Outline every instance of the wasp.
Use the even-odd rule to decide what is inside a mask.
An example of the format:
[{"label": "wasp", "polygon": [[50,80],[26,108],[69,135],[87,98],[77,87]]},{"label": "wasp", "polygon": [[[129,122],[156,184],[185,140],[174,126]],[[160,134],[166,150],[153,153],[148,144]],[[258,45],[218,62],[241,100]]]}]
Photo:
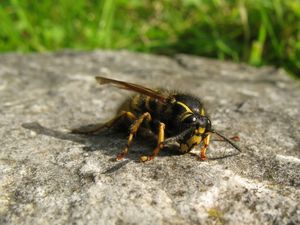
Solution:
[{"label": "wasp", "polygon": [[240,152],[240,148],[234,143],[223,135],[212,128],[212,124],[200,99],[192,95],[164,89],[159,89],[155,90],[136,84],[98,76],[94,78],[100,85],[109,84],[119,88],[138,93],[124,102],[119,109],[116,116],[104,124],[97,124],[91,128],[83,130],[77,128],[71,132],[76,133],[96,133],[100,131],[104,128],[110,128],[119,125],[122,127],[126,126],[129,130],[129,134],[126,146],[116,157],[117,161],[123,159],[127,154],[134,138],[138,131],[146,131],[155,137],[157,143],[151,155],[144,155],[139,158],[143,162],[153,160],[163,148],[173,144],[177,145],[177,148],[180,153],[188,153],[195,147],[202,144],[199,157],[202,160],[207,160],[206,152],[210,142],[211,135],[216,134],[231,145]]}]

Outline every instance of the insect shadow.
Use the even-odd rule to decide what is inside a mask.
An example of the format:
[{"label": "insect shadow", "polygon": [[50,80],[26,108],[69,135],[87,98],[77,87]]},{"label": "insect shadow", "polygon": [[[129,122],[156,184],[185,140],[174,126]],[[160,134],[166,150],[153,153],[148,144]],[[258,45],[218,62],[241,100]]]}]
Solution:
[{"label": "insect shadow", "polygon": [[[34,131],[35,133],[52,137],[63,140],[66,140],[78,143],[84,145],[83,150],[88,152],[101,150],[105,154],[111,156],[111,161],[116,161],[116,156],[125,146],[127,135],[117,129],[113,129],[113,128],[101,131],[100,133],[95,134],[83,135],[60,131],[49,128],[43,126],[37,122],[32,122],[30,123],[23,123],[22,126],[23,128]],[[151,140],[147,140],[140,138],[136,138],[134,145],[130,149],[130,151],[126,158],[132,161],[139,161],[139,157],[146,152],[150,153],[152,149],[155,145],[155,142]],[[160,153],[160,157],[175,155],[180,155],[172,148],[167,148]]]},{"label": "insect shadow", "polygon": [[[30,123],[23,123],[22,126],[23,128],[34,131],[35,133],[52,137],[63,140],[71,141],[76,143],[83,144],[83,150],[88,152],[101,150],[105,154],[110,156],[112,161],[116,162],[116,156],[124,147],[124,143],[126,143],[126,135],[122,132],[117,129],[109,129],[105,130],[100,133],[87,135],[80,135],[67,132],[64,132],[48,128],[43,126],[37,122],[32,122]],[[120,161],[116,164],[102,173],[112,173],[121,168],[130,162],[140,162],[139,157],[146,152],[151,152],[152,148],[155,147],[155,141],[150,139],[145,139],[137,138],[128,155],[126,160]],[[173,146],[165,148],[160,153],[160,157],[179,155],[181,155]],[[218,160],[223,159],[234,156],[239,154],[232,153],[234,154],[229,154],[218,157],[210,157],[209,160]],[[189,153],[193,156],[198,158],[199,156],[194,153]]]}]

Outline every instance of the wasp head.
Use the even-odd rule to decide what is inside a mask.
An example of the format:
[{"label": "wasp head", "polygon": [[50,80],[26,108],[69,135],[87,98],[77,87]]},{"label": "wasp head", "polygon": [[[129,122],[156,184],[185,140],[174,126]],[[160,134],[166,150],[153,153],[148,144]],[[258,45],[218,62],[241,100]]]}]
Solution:
[{"label": "wasp head", "polygon": [[184,153],[190,151],[195,146],[200,144],[202,140],[206,137],[211,130],[211,123],[210,119],[206,116],[205,116],[193,114],[186,118],[182,121],[182,127],[183,131],[182,134],[182,139],[179,141],[180,145],[180,151]]}]

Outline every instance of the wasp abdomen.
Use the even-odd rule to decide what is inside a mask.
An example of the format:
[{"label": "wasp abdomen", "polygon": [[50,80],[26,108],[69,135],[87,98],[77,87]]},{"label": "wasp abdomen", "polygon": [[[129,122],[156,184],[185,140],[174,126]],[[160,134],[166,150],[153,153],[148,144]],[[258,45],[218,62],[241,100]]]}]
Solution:
[{"label": "wasp abdomen", "polygon": [[161,102],[156,99],[152,98],[148,96],[142,95],[136,95],[132,97],[132,98],[129,105],[129,111],[132,111],[138,114],[144,113],[145,112],[149,112],[152,116],[156,117],[160,117],[160,115],[163,115],[165,109],[165,105]]}]

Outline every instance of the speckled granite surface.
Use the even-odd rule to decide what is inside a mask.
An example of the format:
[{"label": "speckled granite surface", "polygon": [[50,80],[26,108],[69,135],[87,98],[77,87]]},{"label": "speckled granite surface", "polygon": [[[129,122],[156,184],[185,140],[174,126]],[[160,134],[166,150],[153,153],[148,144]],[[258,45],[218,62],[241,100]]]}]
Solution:
[{"label": "speckled granite surface", "polygon": [[[0,141],[0,224],[300,224],[300,217],[300,85],[282,71],[267,67],[259,69],[237,64],[181,55],[171,58],[125,52],[96,51],[88,53],[72,52],[24,55],[8,54],[0,55]],[[135,142],[126,160],[117,162],[111,160],[126,144],[126,134],[108,132],[102,135],[88,137],[69,134],[70,128],[89,123],[105,121],[112,118],[120,103],[131,93],[110,87],[97,85],[93,77],[99,74],[152,87],[161,86],[190,92],[202,98],[206,105],[214,127],[228,136],[239,135],[240,139],[239,145],[244,152],[240,155],[219,160],[198,161],[191,154],[181,155],[163,152],[152,162],[138,163],[140,154],[151,151],[148,141],[140,140]],[[208,156],[216,156],[233,150],[222,142],[213,141],[209,149]]]}]

